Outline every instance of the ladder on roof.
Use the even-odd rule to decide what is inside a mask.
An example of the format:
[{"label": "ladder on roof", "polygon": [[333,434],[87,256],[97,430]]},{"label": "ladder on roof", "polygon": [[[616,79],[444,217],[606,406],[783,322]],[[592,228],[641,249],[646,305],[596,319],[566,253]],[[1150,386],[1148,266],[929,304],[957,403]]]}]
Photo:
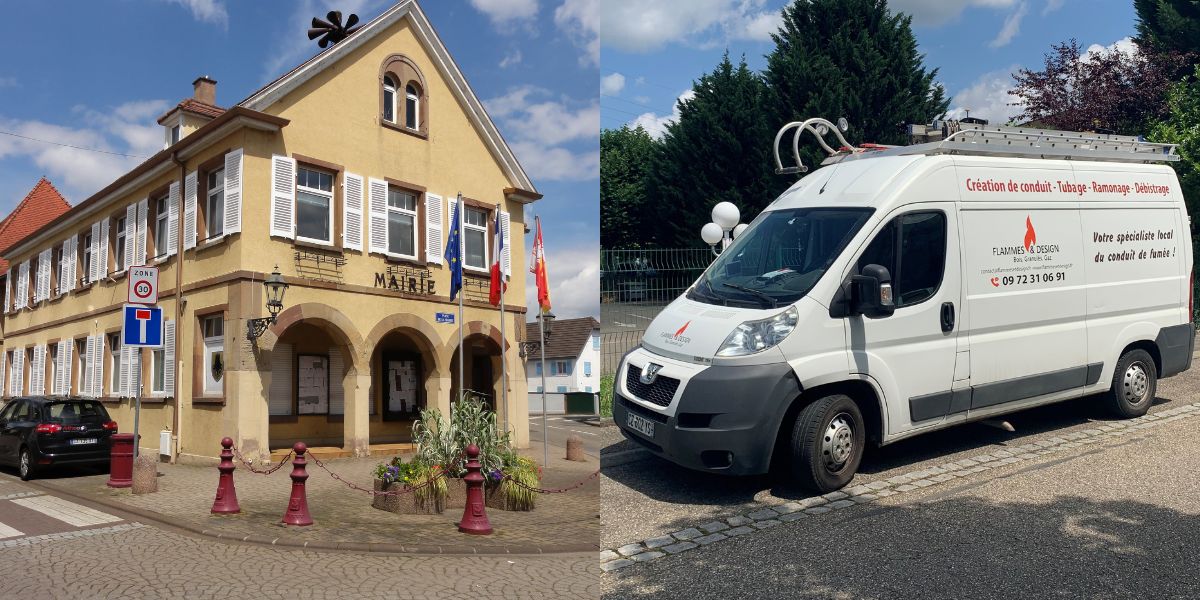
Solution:
[{"label": "ladder on roof", "polygon": [[[808,170],[800,159],[798,146],[801,135],[806,131],[813,133],[822,148],[830,155],[822,164],[829,164],[844,160],[882,156],[947,154],[1142,163],[1180,161],[1175,144],[1153,143],[1134,136],[987,125],[949,121],[931,126],[909,125],[910,135],[915,139],[925,138],[932,141],[905,146],[889,146],[865,145],[857,148],[848,144],[836,126],[824,119],[814,118],[801,122],[792,122],[780,129],[775,139],[776,174],[804,173]],[[792,143],[794,167],[783,167],[779,153],[779,143],[784,133],[795,127]],[[828,131],[833,131],[842,146],[835,151],[823,138]]]}]

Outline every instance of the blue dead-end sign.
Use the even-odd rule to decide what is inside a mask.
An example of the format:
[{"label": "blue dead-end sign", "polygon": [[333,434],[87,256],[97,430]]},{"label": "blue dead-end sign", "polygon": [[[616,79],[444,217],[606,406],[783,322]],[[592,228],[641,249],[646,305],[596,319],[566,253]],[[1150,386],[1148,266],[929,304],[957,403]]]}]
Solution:
[{"label": "blue dead-end sign", "polygon": [[163,344],[163,312],[161,307],[147,306],[125,305],[123,311],[122,343],[124,346],[161,348]]},{"label": "blue dead-end sign", "polygon": [[436,315],[436,323],[449,323],[451,324],[455,322],[455,317],[453,313],[447,313],[438,312]]}]

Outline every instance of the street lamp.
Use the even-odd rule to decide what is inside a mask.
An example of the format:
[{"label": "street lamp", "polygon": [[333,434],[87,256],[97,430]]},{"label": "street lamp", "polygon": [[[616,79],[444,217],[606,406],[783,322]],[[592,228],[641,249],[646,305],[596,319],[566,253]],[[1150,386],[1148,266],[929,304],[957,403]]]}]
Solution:
[{"label": "street lamp", "polygon": [[284,280],[276,264],[274,271],[266,277],[263,283],[267,298],[266,306],[270,317],[251,319],[247,321],[247,339],[253,340],[261,336],[269,326],[275,324],[277,315],[282,311],[284,294],[289,286]]},{"label": "street lamp", "polygon": [[[552,313],[548,312],[543,314],[539,314],[536,318],[541,324],[544,339],[550,339],[553,328],[552,324],[557,317]],[[537,351],[541,345],[541,340],[531,340],[520,342],[519,349],[520,357],[523,359]]]},{"label": "street lamp", "polygon": [[736,205],[730,202],[720,202],[713,207],[711,214],[712,222],[704,225],[701,231],[701,236],[704,242],[710,246],[714,255],[720,254],[716,247],[720,242],[722,251],[730,245],[734,239],[744,231],[747,226],[746,224],[739,224],[740,212]]}]

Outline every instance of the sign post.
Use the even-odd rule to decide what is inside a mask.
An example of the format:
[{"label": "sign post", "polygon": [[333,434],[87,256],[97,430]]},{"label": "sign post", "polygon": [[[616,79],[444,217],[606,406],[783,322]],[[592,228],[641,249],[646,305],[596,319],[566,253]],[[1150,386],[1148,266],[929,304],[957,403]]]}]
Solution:
[{"label": "sign post", "polygon": [[[144,347],[159,348],[163,347],[163,312],[161,307],[156,306],[158,293],[158,277],[159,271],[157,267],[138,266],[129,268],[128,279],[128,303],[123,307],[122,347],[140,348]],[[139,455],[140,437],[140,417],[142,388],[141,363],[139,358],[137,375],[133,375],[133,384],[129,391],[134,397],[134,435],[133,452],[135,461]],[[132,374],[133,363],[128,366]]]}]

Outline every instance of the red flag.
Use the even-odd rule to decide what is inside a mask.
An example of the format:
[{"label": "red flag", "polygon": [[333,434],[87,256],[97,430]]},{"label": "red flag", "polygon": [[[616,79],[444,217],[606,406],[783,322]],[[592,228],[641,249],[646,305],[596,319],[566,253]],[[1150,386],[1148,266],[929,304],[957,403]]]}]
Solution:
[{"label": "red flag", "polygon": [[500,207],[497,206],[494,231],[493,260],[490,269],[490,279],[489,302],[494,306],[498,306],[501,301],[501,295],[506,289],[506,284],[502,270],[501,260],[504,249]]},{"label": "red flag", "polygon": [[544,249],[540,224],[540,218],[535,217],[536,231],[533,247],[530,272],[534,274],[538,292],[537,296],[539,305],[542,313],[548,313],[551,309],[550,293],[547,270],[544,253]]}]

